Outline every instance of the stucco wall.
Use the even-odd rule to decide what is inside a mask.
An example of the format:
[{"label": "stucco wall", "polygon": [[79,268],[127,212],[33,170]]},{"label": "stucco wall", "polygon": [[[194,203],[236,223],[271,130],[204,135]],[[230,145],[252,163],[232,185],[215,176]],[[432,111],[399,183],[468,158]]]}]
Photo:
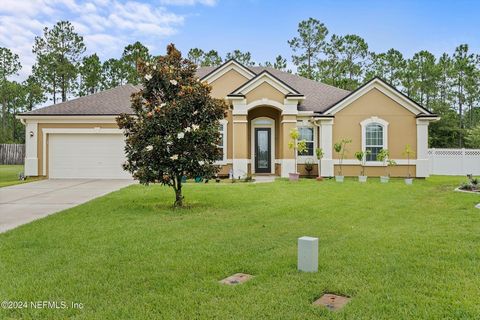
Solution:
[{"label": "stucco wall", "polygon": [[211,96],[215,98],[224,99],[226,96],[239,87],[248,80],[248,79],[236,71],[232,69],[214,81],[209,84],[212,86]]},{"label": "stucco wall", "polygon": [[[343,137],[352,139],[352,143],[347,146],[348,152],[344,158],[353,160],[355,151],[360,151],[362,147],[362,139],[360,122],[373,116],[379,117],[389,123],[388,130],[388,148],[390,152],[390,158],[395,159],[405,159],[406,157],[402,154],[406,144],[410,144],[412,149],[416,151],[416,120],[415,115],[405,108],[376,89],[373,89],[340,111],[335,114],[333,129],[333,143],[340,141]],[[333,151],[333,157],[338,159],[339,155]]]},{"label": "stucco wall", "polygon": [[280,128],[281,132],[281,159],[294,159],[294,150],[289,148],[290,136],[290,131],[297,127],[297,116],[293,115],[283,115],[281,118],[281,124]]},{"label": "stucco wall", "polygon": [[219,176],[223,177],[227,176],[228,178],[229,173],[232,168],[232,165],[230,164],[226,164],[228,165],[222,165],[218,173]]},{"label": "stucco wall", "polygon": [[233,120],[232,111],[228,110],[226,114],[226,118],[224,118],[228,121],[227,126],[227,159],[232,159],[233,157]]},{"label": "stucco wall", "polygon": [[318,166],[317,164],[313,164],[313,170],[310,172],[310,176],[308,173],[305,169],[305,164],[297,164],[298,172],[299,172],[301,176],[307,176],[314,177],[318,176]]},{"label": "stucco wall", "polygon": [[247,101],[247,103],[249,103],[253,101],[260,100],[265,98],[276,101],[283,104],[285,96],[282,92],[279,91],[268,83],[264,82],[254,89],[246,94],[245,97]]}]

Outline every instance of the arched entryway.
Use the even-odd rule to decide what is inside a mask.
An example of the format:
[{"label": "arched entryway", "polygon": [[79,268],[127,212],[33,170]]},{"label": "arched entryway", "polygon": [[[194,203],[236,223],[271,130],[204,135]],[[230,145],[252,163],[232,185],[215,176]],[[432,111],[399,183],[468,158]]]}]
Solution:
[{"label": "arched entryway", "polygon": [[279,165],[277,165],[277,159],[279,159],[279,153],[281,146],[280,141],[279,128],[281,113],[278,109],[270,106],[258,106],[248,111],[248,145],[250,163],[249,166],[249,172],[252,174],[275,174],[279,175]]}]

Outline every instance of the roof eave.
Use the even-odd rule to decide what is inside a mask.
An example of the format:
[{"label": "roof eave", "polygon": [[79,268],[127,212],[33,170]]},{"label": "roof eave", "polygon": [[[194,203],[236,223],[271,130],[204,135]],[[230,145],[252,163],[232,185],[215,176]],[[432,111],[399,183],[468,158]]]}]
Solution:
[{"label": "roof eave", "polygon": [[112,119],[117,117],[121,114],[20,114],[15,117],[20,120],[42,120],[51,118],[54,119],[72,119],[76,118],[83,119]]}]

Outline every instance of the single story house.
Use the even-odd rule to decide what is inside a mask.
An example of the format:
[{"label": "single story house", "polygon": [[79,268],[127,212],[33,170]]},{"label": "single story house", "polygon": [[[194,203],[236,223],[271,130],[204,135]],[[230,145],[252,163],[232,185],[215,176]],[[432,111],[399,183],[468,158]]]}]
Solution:
[{"label": "single story house", "polygon": [[[355,151],[366,150],[372,151],[366,162],[368,176],[383,175],[384,163],[376,161],[376,154],[382,149],[389,149],[390,157],[399,164],[391,169],[391,176],[405,176],[407,172],[407,158],[402,152],[408,143],[415,152],[415,157],[410,161],[411,173],[418,178],[429,176],[427,155],[428,141],[428,125],[438,117],[379,78],[374,78],[352,92],[271,68],[259,67],[247,67],[234,60],[229,60],[220,66],[199,68],[197,72],[198,77],[212,86],[212,97],[226,99],[230,107],[225,118],[221,122],[223,158],[219,162],[222,174],[233,172],[235,177],[251,174],[268,174],[286,177],[295,170],[294,151],[288,147],[290,129],[298,127],[302,141],[306,139],[308,150],[298,155],[299,171],[305,175],[305,163],[314,162],[313,174],[319,173],[314,151],[318,146],[325,151],[320,166],[320,174],[327,177],[335,175],[340,162],[338,154],[333,151],[334,144],[344,138],[351,139],[343,164],[343,173],[347,176],[359,175],[359,163],[354,157]],[[46,176],[50,178],[126,178],[131,176],[120,167],[125,160],[124,149],[124,136],[114,120],[120,113],[131,113],[130,95],[140,88],[129,84],[25,113],[18,116],[26,126],[26,145],[25,174],[29,176]]]}]

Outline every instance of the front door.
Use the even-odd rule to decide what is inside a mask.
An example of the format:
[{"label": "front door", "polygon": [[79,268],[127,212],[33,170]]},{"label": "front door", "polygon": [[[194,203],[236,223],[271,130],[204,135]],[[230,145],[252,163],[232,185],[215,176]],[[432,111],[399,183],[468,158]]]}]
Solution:
[{"label": "front door", "polygon": [[271,173],[271,128],[255,128],[255,173]]}]

